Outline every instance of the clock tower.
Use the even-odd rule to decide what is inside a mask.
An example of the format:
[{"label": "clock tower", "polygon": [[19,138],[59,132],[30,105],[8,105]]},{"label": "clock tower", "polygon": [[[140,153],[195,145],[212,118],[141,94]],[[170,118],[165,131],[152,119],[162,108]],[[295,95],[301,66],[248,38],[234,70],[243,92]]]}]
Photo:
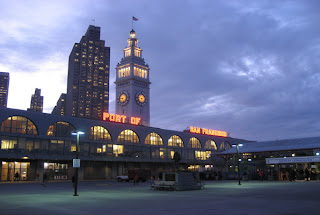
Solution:
[{"label": "clock tower", "polygon": [[142,50],[138,46],[138,40],[135,31],[132,29],[130,33],[130,37],[127,41],[128,43],[128,47],[124,49],[124,56],[121,60],[117,65],[116,70],[116,82],[115,80],[116,88],[116,114],[125,115],[128,117],[137,117],[141,118],[141,125],[150,126],[150,87],[151,82],[149,80],[149,66],[145,62],[143,57],[142,59]]}]

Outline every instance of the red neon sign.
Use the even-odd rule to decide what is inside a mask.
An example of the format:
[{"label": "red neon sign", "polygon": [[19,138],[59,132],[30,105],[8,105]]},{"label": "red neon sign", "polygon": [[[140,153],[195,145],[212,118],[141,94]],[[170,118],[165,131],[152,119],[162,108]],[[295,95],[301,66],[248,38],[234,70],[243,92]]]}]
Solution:
[{"label": "red neon sign", "polygon": [[209,129],[201,128],[190,126],[190,132],[192,133],[201,134],[215,136],[227,137],[227,132],[223,131]]},{"label": "red neon sign", "polygon": [[[110,114],[106,112],[103,112],[103,120],[105,121],[107,120],[111,122],[123,123],[127,123],[127,119],[128,117],[124,115],[114,114]],[[137,125],[141,122],[141,118],[135,117],[130,117],[129,123],[135,125]]]}]

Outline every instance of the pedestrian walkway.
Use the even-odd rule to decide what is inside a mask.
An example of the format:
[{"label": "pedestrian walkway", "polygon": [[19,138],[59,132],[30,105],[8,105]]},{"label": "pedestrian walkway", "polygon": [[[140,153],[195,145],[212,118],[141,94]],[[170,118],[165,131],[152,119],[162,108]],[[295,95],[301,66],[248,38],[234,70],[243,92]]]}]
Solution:
[{"label": "pedestrian walkway", "polygon": [[113,181],[80,181],[78,188],[78,197],[73,196],[73,188],[71,182],[48,182],[46,187],[41,186],[41,183],[0,183],[0,214],[30,214],[34,215],[41,214],[83,215],[90,214],[110,214],[114,215],[119,214],[140,214],[181,214],[185,215],[192,214],[218,214],[216,215],[235,214],[284,215],[289,214],[302,215],[319,213],[318,205],[319,205],[320,181],[308,181],[286,182],[280,181],[272,182],[266,181],[262,182],[258,181],[243,181],[241,186],[237,181],[215,181],[205,182],[205,188],[201,190],[187,191],[160,191],[150,190],[150,183],[147,182],[134,186],[132,182],[124,183]]}]

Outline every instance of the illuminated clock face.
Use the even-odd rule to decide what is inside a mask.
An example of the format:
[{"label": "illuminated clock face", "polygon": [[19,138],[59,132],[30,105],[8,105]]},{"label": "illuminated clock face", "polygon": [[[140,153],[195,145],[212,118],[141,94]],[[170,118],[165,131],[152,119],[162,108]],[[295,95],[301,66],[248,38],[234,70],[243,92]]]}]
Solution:
[{"label": "illuminated clock face", "polygon": [[142,103],[145,102],[145,98],[144,95],[140,94],[138,98],[140,99],[138,100]]},{"label": "illuminated clock face", "polygon": [[138,105],[143,106],[146,104],[147,104],[147,98],[144,92],[138,92],[136,95],[136,101]]},{"label": "illuminated clock face", "polygon": [[125,102],[127,97],[126,96],[125,94],[121,94],[120,97],[120,101],[121,103]]},{"label": "illuminated clock face", "polygon": [[117,102],[121,105],[123,106],[127,104],[129,100],[129,93],[125,91],[124,91],[120,93],[117,99]]}]

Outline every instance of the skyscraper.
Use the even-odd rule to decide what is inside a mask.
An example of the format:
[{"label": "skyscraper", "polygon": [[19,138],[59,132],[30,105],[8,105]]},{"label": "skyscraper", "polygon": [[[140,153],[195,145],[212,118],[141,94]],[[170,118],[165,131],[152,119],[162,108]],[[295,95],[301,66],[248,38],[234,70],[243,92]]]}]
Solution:
[{"label": "skyscraper", "polygon": [[90,25],[87,30],[86,34],[81,38],[80,42],[75,44],[69,56],[68,75],[66,103],[66,115],[84,118],[97,119],[102,119],[102,113],[108,111],[109,101],[109,77],[110,55],[110,47],[105,47],[105,41],[100,39],[100,27]]},{"label": "skyscraper", "polygon": [[4,72],[0,72],[0,107],[7,107],[8,94],[9,82],[9,73]]},{"label": "skyscraper", "polygon": [[65,110],[66,98],[66,94],[64,93],[63,92],[60,96],[56,106],[53,108],[52,113],[52,114],[64,116],[65,114]]},{"label": "skyscraper", "polygon": [[43,96],[41,96],[41,89],[36,88],[34,93],[31,98],[30,108],[26,109],[29,111],[42,112],[43,110]]},{"label": "skyscraper", "polygon": [[116,96],[117,100],[116,105],[116,113],[125,115],[129,117],[137,117],[141,118],[141,125],[150,126],[150,86],[151,82],[149,80],[149,66],[145,62],[143,57],[142,59],[142,50],[138,46],[138,39],[136,38],[136,34],[133,29],[130,33],[130,37],[127,41],[128,43],[128,47],[124,49],[124,56],[119,63],[116,68]]}]

